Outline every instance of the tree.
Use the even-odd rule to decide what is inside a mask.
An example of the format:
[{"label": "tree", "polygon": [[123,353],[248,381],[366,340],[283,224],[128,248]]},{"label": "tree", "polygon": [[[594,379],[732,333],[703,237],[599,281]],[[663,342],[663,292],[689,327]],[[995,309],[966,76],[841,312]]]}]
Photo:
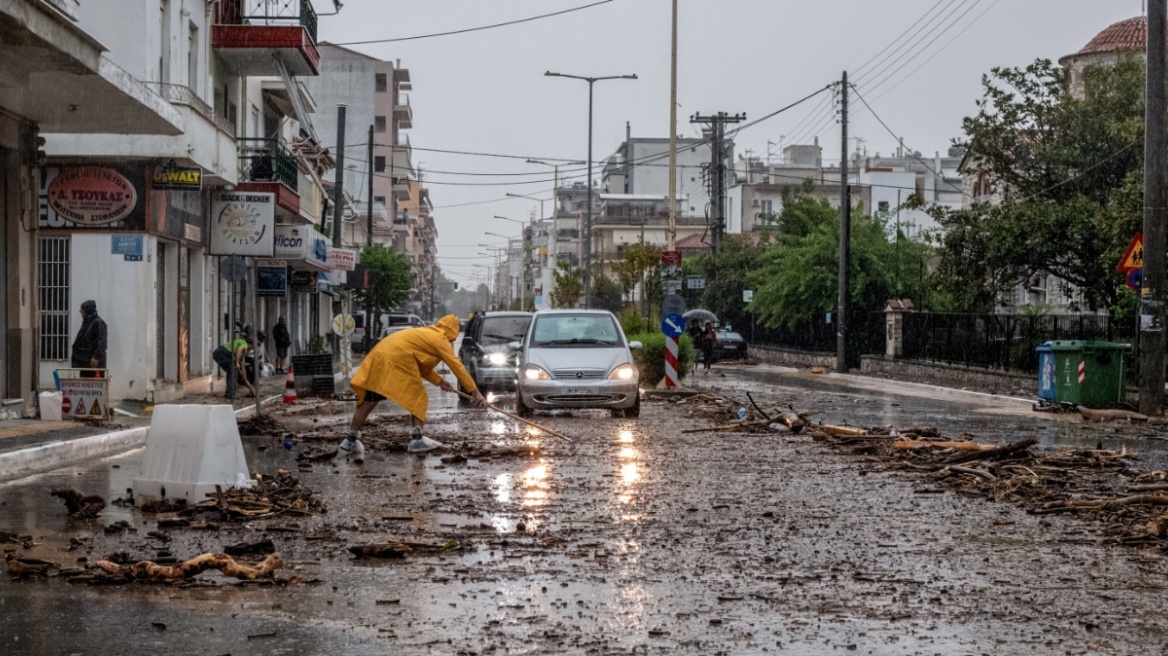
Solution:
[{"label": "tree", "polygon": [[619,262],[613,267],[617,280],[630,304],[633,299],[633,293],[637,285],[641,283],[643,297],[648,298],[649,286],[647,282],[647,275],[651,272],[659,271],[661,255],[661,249],[657,246],[645,243],[642,237],[638,242],[625,245],[624,260]]},{"label": "tree", "polygon": [[593,304],[596,308],[608,310],[614,313],[619,313],[622,308],[622,286],[609,276],[602,275],[593,279],[592,298]]},{"label": "tree", "polygon": [[[812,197],[804,188],[785,190],[777,244],[762,247],[747,279],[756,290],[751,307],[765,325],[793,327],[835,311],[838,297],[839,213],[826,199]],[[858,207],[851,219],[851,258],[849,298],[850,315],[854,318],[882,309],[884,302],[898,293],[920,299],[924,282],[919,280],[897,280],[896,270],[901,267],[921,267],[928,254],[928,247],[919,242],[897,243],[890,231],[886,216],[868,216]]]},{"label": "tree", "polygon": [[694,270],[705,278],[706,286],[700,296],[699,305],[717,315],[722,322],[732,325],[742,324],[746,306],[743,300],[743,290],[752,288],[751,275],[770,238],[763,234],[758,244],[751,235],[728,235],[722,242],[718,255],[704,254],[695,258]]},{"label": "tree", "polygon": [[583,293],[583,283],[582,270],[571,266],[569,262],[559,261],[553,272],[555,287],[551,294],[551,301],[554,308],[574,308]]},{"label": "tree", "polygon": [[1142,221],[1142,184],[1144,93],[1143,61],[1130,57],[1113,66],[1099,66],[1087,71],[1083,97],[1073,96],[1064,70],[1043,59],[1023,68],[994,68],[984,79],[978,114],[963,120],[964,137],[954,143],[966,149],[968,166],[989,180],[1000,197],[1000,204],[983,204],[964,211],[933,210],[944,230],[935,282],[953,297],[958,310],[986,311],[1018,282],[1036,274],[1049,274],[1072,284],[1090,308],[1116,308],[1127,293],[1113,268]]},{"label": "tree", "polygon": [[375,243],[361,251],[361,265],[368,274],[368,288],[355,290],[354,296],[370,312],[366,315],[374,317],[375,321],[371,328],[378,330],[376,322],[381,310],[396,307],[409,298],[412,284],[411,266],[408,260],[401,254],[381,244]]}]

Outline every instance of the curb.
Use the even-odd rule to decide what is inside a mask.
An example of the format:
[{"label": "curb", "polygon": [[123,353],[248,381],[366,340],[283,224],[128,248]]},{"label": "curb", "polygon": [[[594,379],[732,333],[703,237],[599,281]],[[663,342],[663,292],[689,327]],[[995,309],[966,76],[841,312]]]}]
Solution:
[{"label": "curb", "polygon": [[[56,440],[19,450],[0,454],[0,480],[8,480],[45,472],[65,466],[77,464],[95,458],[106,457],[145,446],[149,431],[148,425],[67,440]],[[237,417],[249,417],[255,414],[256,405],[252,404],[233,411]],[[265,405],[282,399],[282,395],[274,395],[260,401]]]}]

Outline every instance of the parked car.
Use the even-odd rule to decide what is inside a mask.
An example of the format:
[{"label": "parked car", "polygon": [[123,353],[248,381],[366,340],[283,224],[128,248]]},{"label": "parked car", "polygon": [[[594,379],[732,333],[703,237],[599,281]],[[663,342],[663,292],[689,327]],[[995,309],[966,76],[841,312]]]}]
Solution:
[{"label": "parked car", "polygon": [[[515,390],[518,364],[518,348],[512,346],[524,338],[532,319],[532,312],[499,311],[501,312],[478,312],[468,322],[459,351],[459,358],[477,386],[484,394],[488,391]],[[462,391],[468,391],[459,384]]]},{"label": "parked car", "polygon": [[719,360],[726,359],[739,359],[743,360],[747,359],[747,344],[741,334],[732,330],[728,327],[723,327],[716,330],[717,340],[714,349],[714,357]]},{"label": "parked car", "polygon": [[[369,345],[371,349],[376,343],[389,334],[404,327],[419,327],[427,324],[417,315],[409,313],[391,312],[380,313],[380,321],[381,329],[379,334],[373,335]],[[355,311],[353,315],[356,327],[350,338],[354,352],[364,352],[365,332],[371,328],[368,324],[368,314],[364,311]]]},{"label": "parked car", "polygon": [[604,310],[544,310],[536,313],[524,338],[519,344],[519,373],[516,407],[519,416],[529,416],[536,410],[591,408],[610,409],[613,416],[638,417],[640,409],[639,373],[630,350],[642,348],[640,342],[627,342],[620,324],[612,313]]}]

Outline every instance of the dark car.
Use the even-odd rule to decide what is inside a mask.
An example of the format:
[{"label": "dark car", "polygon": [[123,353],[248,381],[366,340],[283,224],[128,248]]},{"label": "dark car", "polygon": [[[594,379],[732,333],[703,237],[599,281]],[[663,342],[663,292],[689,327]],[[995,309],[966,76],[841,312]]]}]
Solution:
[{"label": "dark car", "polygon": [[727,328],[720,328],[716,331],[717,341],[714,348],[714,355],[716,359],[721,360],[727,359],[734,360],[740,359],[743,360],[747,359],[747,344],[742,335]]},{"label": "dark car", "polygon": [[515,390],[519,352],[509,347],[512,342],[522,342],[532,319],[532,313],[526,312],[499,311],[476,313],[467,324],[458,357],[484,395],[488,391]]}]

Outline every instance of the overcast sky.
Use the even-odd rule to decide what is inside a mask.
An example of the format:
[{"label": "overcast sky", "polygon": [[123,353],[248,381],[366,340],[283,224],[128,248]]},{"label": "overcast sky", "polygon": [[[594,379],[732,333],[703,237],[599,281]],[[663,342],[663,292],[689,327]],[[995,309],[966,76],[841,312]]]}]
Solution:
[{"label": "overcast sky", "polygon": [[[586,159],[589,85],[581,81],[543,76],[546,70],[588,76],[635,74],[640,78],[595,83],[593,160],[602,161],[624,140],[627,121],[635,138],[669,136],[670,43],[670,0],[611,0],[586,9],[515,25],[456,35],[349,47],[381,59],[398,60],[411,72],[414,164],[422,167],[435,207],[439,262],[448,277],[466,284],[485,278],[485,266],[493,261],[478,244],[504,242],[484,232],[518,236],[521,226],[492,216],[526,220],[539,203],[505,196],[507,192],[550,199],[552,169],[525,163],[524,158]],[[844,70],[889,128],[922,154],[944,153],[980,94],[980,76],[995,66],[1023,66],[1040,57],[1054,59],[1078,50],[1107,25],[1142,13],[1142,0],[679,0],[678,133],[699,137],[688,117],[722,111],[759,119],[839,79]],[[409,37],[490,25],[593,4],[599,0],[344,0],[340,14],[320,17],[320,39],[336,43]],[[808,143],[818,134],[826,159],[839,160],[839,125],[827,115],[826,94],[739,133],[735,153],[779,153],[778,144]],[[850,132],[871,155],[892,153],[896,141],[853,95]],[[514,159],[429,152],[422,149],[454,150],[518,156]],[[319,12],[331,11],[329,0],[314,0]],[[584,180],[580,167],[571,167],[576,180]]]}]

